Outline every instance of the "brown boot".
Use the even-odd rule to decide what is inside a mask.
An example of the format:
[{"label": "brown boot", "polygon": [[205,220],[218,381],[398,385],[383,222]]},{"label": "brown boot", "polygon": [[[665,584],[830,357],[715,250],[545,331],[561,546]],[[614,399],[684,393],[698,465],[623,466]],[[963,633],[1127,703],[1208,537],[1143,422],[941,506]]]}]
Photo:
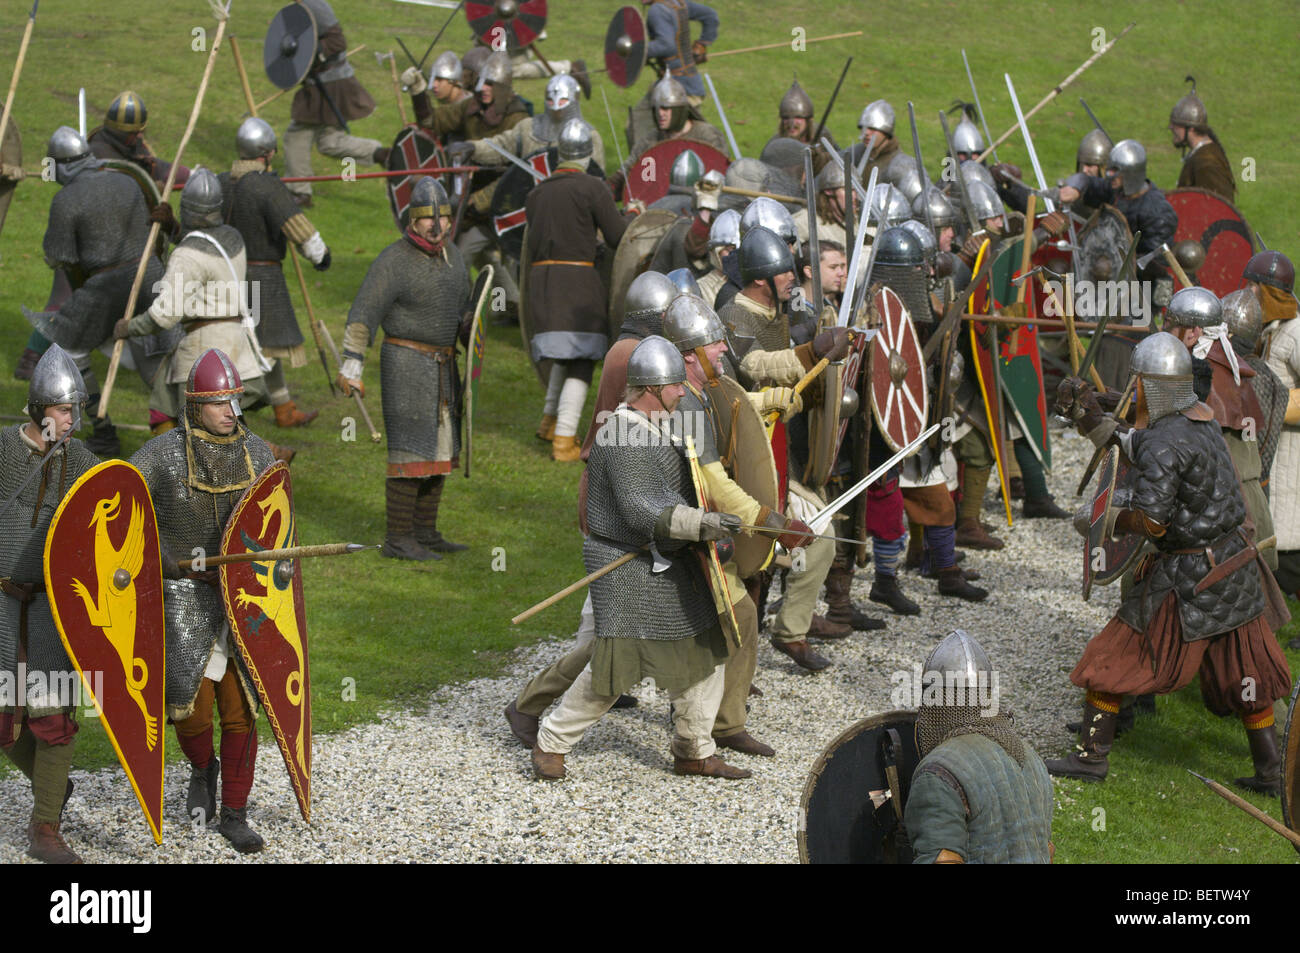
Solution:
[{"label": "brown boot", "polygon": [[548,442],[553,441],[555,434],[555,429],[557,418],[553,415],[543,415],[543,416],[536,432],[538,439]]},{"label": "brown boot", "polygon": [[66,845],[59,832],[60,825],[40,822],[33,819],[28,827],[29,846],[27,852],[29,856],[48,864],[82,864],[81,858]]},{"label": "brown boot", "polygon": [[1248,790],[1278,798],[1281,793],[1281,757],[1279,752],[1275,724],[1262,728],[1246,729],[1247,736],[1255,772],[1254,776],[1234,779],[1237,785]]},{"label": "brown boot", "polygon": [[1005,544],[1002,540],[989,534],[979,520],[971,517],[963,517],[958,520],[955,527],[955,544],[962,547],[985,550],[1000,550],[1004,548]]},{"label": "brown boot", "polygon": [[319,411],[304,413],[297,408],[295,402],[291,400],[283,404],[277,405],[273,408],[277,427],[286,428],[306,426],[319,415]]},{"label": "brown boot", "polygon": [[266,442],[272,451],[274,459],[285,462],[287,465],[291,463],[296,454],[296,450],[292,448],[280,446],[268,441]]},{"label": "brown boot", "polygon": [[725,748],[738,751],[747,754],[764,757],[775,757],[775,749],[755,739],[745,729],[735,734],[724,737],[714,738],[716,745],[720,748]]},{"label": "brown boot", "polygon": [[855,571],[850,567],[842,567],[832,566],[826,578],[825,585],[828,608],[825,618],[828,623],[846,627],[854,631],[868,631],[885,629],[884,621],[868,615],[851,601],[851,586]]},{"label": "brown boot", "polygon": [[806,638],[792,643],[782,642],[774,638],[771,641],[772,647],[793,659],[797,664],[806,669],[814,672],[823,670],[832,664],[812,648]]},{"label": "brown boot", "polygon": [[900,588],[896,577],[877,573],[869,595],[871,601],[887,606],[897,615],[919,615],[921,610],[918,604],[906,597]]},{"label": "brown boot", "polygon": [[908,522],[908,543],[904,563],[904,568],[910,570],[920,569],[923,553],[923,532],[919,524]]},{"label": "brown boot", "polygon": [[539,726],[539,718],[519,712],[513,699],[504,710],[505,717],[515,738],[526,747],[535,748],[537,741],[537,734]]},{"label": "brown boot", "polygon": [[829,617],[824,617],[814,613],[807,637],[822,640],[832,640],[845,638],[852,634],[852,629],[847,625],[830,621]]},{"label": "brown boot", "polygon": [[581,448],[574,436],[556,435],[552,442],[552,459],[558,462],[575,462],[581,460]]},{"label": "brown boot", "polygon": [[956,566],[945,569],[939,570],[937,588],[940,595],[953,596],[974,602],[984,601],[988,594],[987,590],[970,584],[966,579],[964,571]]},{"label": "brown boot", "polygon": [[694,775],[732,779],[741,779],[750,778],[752,774],[751,770],[738,768],[728,764],[717,754],[698,761],[674,757],[674,773],[678,775]]},{"label": "brown boot", "polygon": [[565,755],[546,752],[534,745],[531,756],[531,760],[535,776],[540,780],[546,780],[551,781],[563,779],[566,775],[566,769],[564,763]]},{"label": "brown boot", "polygon": [[1108,773],[1108,754],[1113,744],[1116,725],[1116,714],[1100,710],[1091,701],[1085,701],[1083,723],[1081,727],[1077,749],[1064,759],[1054,759],[1046,761],[1047,771],[1053,776],[1074,778],[1087,781],[1103,781]]}]

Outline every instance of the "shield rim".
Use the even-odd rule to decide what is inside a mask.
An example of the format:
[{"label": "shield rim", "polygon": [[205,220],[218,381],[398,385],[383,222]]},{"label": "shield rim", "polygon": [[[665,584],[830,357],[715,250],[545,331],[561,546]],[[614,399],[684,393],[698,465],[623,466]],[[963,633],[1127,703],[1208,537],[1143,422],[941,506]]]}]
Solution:
[{"label": "shield rim", "polygon": [[[1184,193],[1198,193],[1206,195],[1225,205],[1237,216],[1245,231],[1252,255],[1257,252],[1255,236],[1246,218],[1233,202],[1212,191],[1196,187],[1174,188],[1163,193],[1172,206],[1174,205],[1169,196]],[[1237,277],[1234,287],[1221,292],[1201,282],[1200,278],[1205,268],[1204,263],[1197,273],[1197,284],[1207,288],[1221,297],[1241,287],[1241,277]],[[1201,236],[1179,235],[1176,227],[1174,240],[1179,241],[1186,238],[1201,242]],[[1209,250],[1202,244],[1208,263]],[[1181,215],[1179,219],[1181,228],[1182,222]],[[1175,283],[1180,284],[1175,276]]]},{"label": "shield rim", "polygon": [[[766,426],[761,416],[750,401],[744,388],[736,379],[720,374],[716,379],[722,395],[731,408],[720,407],[719,420],[730,422],[734,413],[738,428],[742,417],[750,421],[748,426],[758,428],[753,432],[761,438],[767,451],[766,461],[771,467],[764,467],[761,460],[755,476],[767,485],[755,486],[740,484],[741,488],[760,504],[780,513],[779,480],[777,468]],[[766,568],[774,557],[776,539],[755,533],[742,531],[733,537],[734,550],[732,558],[739,576],[744,579]],[[719,433],[719,443],[724,443],[732,435]],[[736,467],[733,461],[733,480]]]},{"label": "shield rim", "polygon": [[[3,142],[0,142],[0,156],[6,163],[18,167],[22,167],[22,149],[21,134],[15,117],[11,115],[9,124],[6,128]],[[0,233],[2,231],[12,199],[18,183],[4,179],[0,184]]]},{"label": "shield rim", "polygon": [[[718,543],[714,541],[702,541],[695,550],[705,567],[705,572],[724,633],[731,638],[737,648],[741,647],[742,637],[734,612],[734,606],[718,554]],[[697,500],[701,507],[707,511],[714,511],[707,493],[693,439],[688,433],[684,439],[688,463]]]},{"label": "shield rim", "polygon": [[[861,400],[862,392],[861,383],[867,360],[866,351],[870,342],[864,334],[854,333],[850,345],[850,351],[844,362],[842,377],[842,387],[853,387],[859,391],[859,414],[864,411]],[[833,454],[833,458],[838,459],[853,418],[840,416]],[[849,329],[855,332],[862,329],[853,326]]]},{"label": "shield rim", "polygon": [[470,475],[473,443],[474,393],[474,370],[481,367],[487,336],[483,335],[483,351],[476,347],[482,325],[483,311],[492,288],[493,266],[487,263],[477,274],[475,287],[482,286],[476,301],[466,351],[465,371],[462,385],[464,422],[464,474],[467,479]]},{"label": "shield rim", "polygon": [[[894,452],[900,451],[924,431],[928,420],[929,408],[928,382],[921,349],[913,321],[900,297],[889,287],[881,287],[872,298],[880,298],[875,302],[880,320],[880,333],[876,334],[870,345],[868,372],[870,383],[870,401],[874,423],[881,436]],[[909,365],[909,373],[915,367],[920,378],[920,421],[915,433],[908,438],[905,430],[903,442],[897,443],[881,419],[881,413],[878,407],[876,366],[875,362],[878,356],[887,362],[888,354],[882,352],[889,342],[882,330],[889,325],[888,296],[892,296],[898,303],[905,335],[916,352],[916,362]],[[896,389],[891,380],[888,387],[891,392]],[[902,385],[898,385],[897,390],[903,390]]]},{"label": "shield rim", "polygon": [[[1300,762],[1300,728],[1296,717],[1297,701],[1300,697],[1300,680],[1298,680],[1290,696],[1283,735],[1282,758],[1281,814],[1283,823],[1292,830],[1300,833],[1300,817],[1296,817],[1294,812],[1300,803],[1300,790],[1297,790],[1297,766]],[[1293,845],[1299,853],[1300,845]]]},{"label": "shield rim", "polygon": [[[1103,533],[1100,544],[1108,556],[1117,551],[1123,556],[1115,567],[1093,574],[1093,580],[1096,585],[1107,586],[1120,579],[1144,549],[1144,539],[1131,533],[1120,540],[1114,540],[1112,536],[1117,513],[1114,507],[1114,487],[1120,483],[1127,470],[1121,472],[1122,454],[1119,447],[1111,447],[1111,452],[1102,467],[1102,474],[1100,479],[1104,479],[1108,468],[1111,472],[1110,484],[1112,488],[1103,517],[1104,522]],[[1126,552],[1122,548],[1129,545],[1133,547]]]},{"label": "shield rim", "polygon": [[[304,777],[300,777],[289,748],[289,740],[282,726],[277,712],[268,702],[268,694],[256,666],[251,661],[238,625],[229,588],[228,563],[219,567],[221,579],[221,591],[227,619],[236,648],[246,667],[271,726],[304,821],[310,824],[311,766]],[[245,508],[258,489],[280,474],[284,473],[291,505],[293,501],[291,472],[287,463],[277,461],[264,470],[243,493],[233,509],[222,532],[221,556],[230,553],[229,545],[234,536],[233,532]],[[311,684],[306,619],[305,614],[301,621],[303,648],[303,715],[301,732],[305,734],[304,742],[309,758],[312,738]],[[294,585],[302,595],[301,566],[294,573]],[[297,528],[295,524],[291,545],[298,545]]]},{"label": "shield rim", "polygon": [[631,273],[625,284],[621,280],[620,263],[633,257],[632,242],[627,241],[630,231],[637,229],[633,237],[639,236],[644,231],[649,231],[653,221],[664,228],[647,260],[648,265],[664,236],[678,218],[677,214],[665,209],[648,208],[629,224],[615,251],[611,275],[610,296],[607,310],[611,339],[617,339],[625,317],[626,296],[631,283],[645,270]]},{"label": "shield rim", "polygon": [[917,748],[918,765],[921,759],[919,748],[915,743],[914,727],[918,712],[913,709],[893,709],[863,718],[843,730],[824,748],[812,765],[800,796],[800,822],[796,831],[800,864],[811,864],[807,844],[807,820],[809,804],[814,793],[818,782],[839,748],[869,728],[903,722],[912,726],[913,746]]},{"label": "shield rim", "polygon": [[826,486],[833,472],[836,459],[835,452],[839,443],[842,401],[844,382],[844,364],[832,361],[821,374],[820,387],[821,401],[808,410],[809,440],[809,458],[801,481],[812,490],[819,490]]},{"label": "shield rim", "polygon": [[[301,3],[291,2],[280,8],[273,17],[267,29],[263,43],[263,72],[274,87],[286,91],[302,83],[309,74],[316,57],[316,50],[319,43],[319,27],[310,9]],[[312,40],[311,55],[307,57],[304,67],[295,80],[282,87],[270,73],[270,64],[267,59],[267,43],[271,34],[271,29],[285,12],[291,9],[299,10],[307,15]],[[278,62],[286,58],[277,54],[270,62]]]},{"label": "shield rim", "polygon": [[[99,720],[114,749],[145,816],[156,845],[161,844],[166,762],[166,701],[165,697],[166,671],[166,650],[164,637],[158,685],[162,687],[163,695],[159,718],[158,759],[158,798],[159,812],[156,821],[151,815],[139,782],[127,762],[116,734],[104,713],[101,701],[91,692]],[[107,460],[93,467],[74,482],[62,499],[51,521],[44,548],[44,572],[47,595],[55,589],[50,574],[50,553],[55,529],[70,500],[83,485],[110,469],[124,467],[133,474],[143,492],[142,496],[148,504],[148,516],[154,527],[155,546],[160,546],[156,515],[146,482],[139,469],[125,460]],[[84,672],[68,640],[55,600],[48,599],[52,615],[62,643],[72,664],[85,684]],[[165,628],[165,615],[161,622]],[[162,609],[161,598],[158,609]]]},{"label": "shield rim", "polygon": [[[644,20],[639,9],[630,5],[625,5],[617,10],[611,19],[605,35],[604,62],[607,74],[614,84],[624,89],[630,88],[636,81],[646,62],[646,30]],[[638,58],[623,58],[615,52],[614,43],[618,36],[629,35],[625,28],[629,11],[639,24],[640,38],[631,37],[634,47],[640,54]]]}]

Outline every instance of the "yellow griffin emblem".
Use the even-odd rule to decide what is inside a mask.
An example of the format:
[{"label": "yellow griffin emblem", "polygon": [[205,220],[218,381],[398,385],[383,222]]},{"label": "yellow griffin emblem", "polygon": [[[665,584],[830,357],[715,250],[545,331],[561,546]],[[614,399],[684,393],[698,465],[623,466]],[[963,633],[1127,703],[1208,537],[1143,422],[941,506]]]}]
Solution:
[{"label": "yellow griffin emblem", "polygon": [[[259,634],[260,624],[269,619],[294,651],[298,668],[286,677],[285,693],[290,703],[298,708],[301,716],[303,696],[304,655],[293,590],[294,560],[255,562],[252,569],[264,586],[263,595],[250,594],[240,587],[235,601],[240,608],[255,605],[263,612],[262,618],[250,622],[248,627],[251,634]],[[263,537],[274,518],[279,517],[279,527],[274,542],[267,548],[244,533],[243,540],[249,551],[286,548],[293,545],[294,531],[293,517],[285,488],[283,482],[267,498],[257,504],[264,515],[259,537]],[[303,747],[303,735],[300,729],[296,738],[295,757],[303,773],[307,772]]]},{"label": "yellow griffin emblem", "polygon": [[150,713],[142,692],[150,677],[146,661],[134,655],[137,618],[136,579],[143,565],[145,538],[143,512],[139,503],[133,499],[127,533],[121,549],[113,548],[107,525],[121,514],[121,493],[110,499],[101,500],[96,506],[89,525],[95,530],[94,551],[98,601],[91,600],[87,586],[80,580],[72,579],[72,590],[82,599],[91,625],[99,628],[117,652],[123,668],[128,692],[138,705],[145,720],[147,748],[153,750],[159,739],[158,718]]}]

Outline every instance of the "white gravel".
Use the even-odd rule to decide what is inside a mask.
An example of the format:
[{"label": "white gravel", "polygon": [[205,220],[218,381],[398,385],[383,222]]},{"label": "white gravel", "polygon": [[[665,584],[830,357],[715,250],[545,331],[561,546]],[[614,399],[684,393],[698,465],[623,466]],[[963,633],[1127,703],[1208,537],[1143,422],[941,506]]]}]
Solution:
[{"label": "white gravel", "polygon": [[[1041,753],[1052,757],[1070,742],[1062,723],[1077,713],[1081,695],[1067,680],[1086,640],[1104,624],[1117,602],[1117,588],[1096,591],[1090,604],[1080,600],[1081,542],[1067,521],[1020,521],[1008,530],[1000,513],[986,508],[985,518],[1008,543],[1001,553],[970,553],[964,566],[979,569],[991,596],[980,605],[938,597],[934,582],[904,572],[902,588],[923,606],[920,617],[888,616],[888,630],[818,645],[835,666],[812,676],[763,644],[755,682],[765,694],[752,700],[750,732],[778,749],[774,760],[729,753],[728,759],[754,770],[754,779],[736,782],[673,776],[666,695],[644,687],[639,708],[611,712],[568,758],[569,777],[556,785],[533,781],[528,754],[510,735],[501,711],[527,678],[567,650],[563,641],[520,650],[509,675],[445,688],[432,696],[427,709],[388,714],[378,723],[314,739],[313,824],[301,822],[278,748],[262,743],[249,821],[268,841],[267,851],[246,859],[230,849],[214,827],[195,832],[183,820],[188,766],[170,767],[166,774],[164,844],[156,848],[121,769],[72,773],[77,786],[63,822],[66,839],[88,862],[194,862],[557,861],[795,862],[800,796],[811,764],[830,740],[858,719],[891,708],[892,674],[912,671],[947,630],[964,626],[981,640],[999,672],[1003,703],[1012,705],[1022,730]],[[0,862],[21,861],[31,803],[29,786],[22,778],[0,782]],[[1073,491],[1092,447],[1075,435],[1056,433],[1053,447],[1056,469],[1048,481],[1062,508],[1075,509]],[[887,611],[868,602],[869,567],[855,578],[854,597],[876,615]]]}]

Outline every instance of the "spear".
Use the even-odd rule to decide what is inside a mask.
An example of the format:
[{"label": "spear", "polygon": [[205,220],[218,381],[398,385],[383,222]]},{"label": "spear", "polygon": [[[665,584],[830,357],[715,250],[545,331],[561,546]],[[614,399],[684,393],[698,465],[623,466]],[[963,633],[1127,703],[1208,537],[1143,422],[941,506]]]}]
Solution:
[{"label": "spear", "polygon": [[29,19],[24,31],[3,109],[3,113],[0,117],[0,143],[3,143],[8,124],[11,116],[12,106],[27,51],[34,26],[39,0],[34,0],[33,6],[29,14]]},{"label": "spear", "polygon": [[[201,562],[207,567],[246,562],[265,562],[349,554],[369,549],[379,549],[379,545],[366,545],[354,543],[332,543],[326,544],[308,545],[221,555],[204,558]],[[189,559],[178,561],[178,566],[185,570],[191,569],[193,563],[200,560]]]},{"label": "spear", "polygon": [[1300,833],[1295,832],[1220,784],[1187,768],[1188,773],[1201,780],[1214,792],[1252,817],[1260,821],[1300,849]]},{"label": "spear", "polygon": [[840,91],[842,84],[854,58],[850,56],[846,61],[838,80],[817,128],[810,141],[814,143],[820,142],[826,122]]},{"label": "spear", "polygon": [[[195,128],[220,45],[229,19],[229,9],[234,0],[228,0],[224,7],[208,0],[218,20],[218,29],[210,51],[187,125],[169,170],[168,176],[160,194],[160,200],[166,202],[173,187],[183,153]],[[160,230],[160,223],[154,222],[151,227],[129,295],[124,317],[131,318],[134,314],[139,294],[151,255]],[[118,339],[115,344],[96,415],[99,419],[106,417],[109,402],[126,339]]]},{"label": "spear", "polygon": [[[1128,33],[1137,23],[1131,22],[1117,35],[1113,37],[1101,49],[1097,51],[1072,73],[1055,86],[1049,93],[1024,116],[1025,121],[1033,117],[1040,109],[1051,101],[1103,55],[1110,50],[1117,41]],[[1019,124],[1013,124],[1009,129],[978,156],[976,161],[982,162],[995,148],[1010,137],[1019,128]]]}]

